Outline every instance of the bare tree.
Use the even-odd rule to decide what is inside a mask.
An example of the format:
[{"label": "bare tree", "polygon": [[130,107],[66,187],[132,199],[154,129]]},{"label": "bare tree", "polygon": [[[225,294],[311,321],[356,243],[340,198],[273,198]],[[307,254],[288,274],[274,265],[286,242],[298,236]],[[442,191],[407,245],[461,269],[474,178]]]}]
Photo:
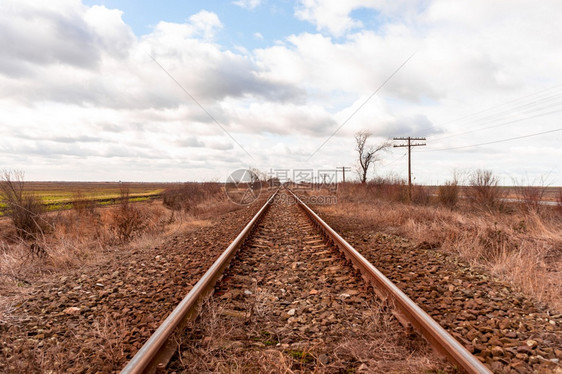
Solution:
[{"label": "bare tree", "polygon": [[490,209],[499,207],[498,204],[501,205],[501,201],[504,196],[504,192],[499,185],[499,179],[491,170],[477,169],[469,177],[469,186],[466,191],[467,197],[474,205]]},{"label": "bare tree", "polygon": [[5,213],[12,221],[19,236],[26,239],[31,239],[35,238],[36,234],[43,232],[43,227],[40,215],[43,211],[43,206],[37,197],[25,191],[24,171],[11,171],[3,170],[0,176],[0,200],[5,206]]},{"label": "bare tree", "polygon": [[267,173],[257,168],[250,167],[248,170],[250,171],[250,175],[251,183],[256,183],[262,181],[266,181],[267,179]]},{"label": "bare tree", "polygon": [[386,141],[375,146],[371,146],[367,145],[367,141],[372,134],[366,130],[362,130],[355,134],[356,146],[356,151],[358,152],[359,160],[359,171],[361,183],[366,183],[368,171],[371,165],[373,165],[373,168],[375,163],[380,160],[379,153],[388,149],[391,145],[390,141]]}]

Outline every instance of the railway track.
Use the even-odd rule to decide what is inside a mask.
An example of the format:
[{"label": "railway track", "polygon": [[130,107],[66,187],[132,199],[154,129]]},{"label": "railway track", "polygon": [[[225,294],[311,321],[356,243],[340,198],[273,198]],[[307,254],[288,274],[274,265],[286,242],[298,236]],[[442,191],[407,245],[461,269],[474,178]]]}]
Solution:
[{"label": "railway track", "polygon": [[[413,370],[437,370],[454,371],[454,367],[470,373],[484,373],[490,371],[463,347],[307,207],[288,190],[275,193],[127,365],[121,373],[156,372],[168,367],[170,371],[198,372],[205,371],[322,371],[335,372],[352,369],[358,371]],[[403,328],[398,325],[397,320],[407,327],[413,326],[438,351],[446,356],[453,366],[421,356],[425,343],[418,338],[406,339]],[[195,319],[202,303],[214,290],[214,294],[203,306],[201,316]],[[398,319],[390,317],[390,309]],[[378,295],[378,299],[372,291],[371,284]],[[406,361],[415,366],[404,366]]]}]

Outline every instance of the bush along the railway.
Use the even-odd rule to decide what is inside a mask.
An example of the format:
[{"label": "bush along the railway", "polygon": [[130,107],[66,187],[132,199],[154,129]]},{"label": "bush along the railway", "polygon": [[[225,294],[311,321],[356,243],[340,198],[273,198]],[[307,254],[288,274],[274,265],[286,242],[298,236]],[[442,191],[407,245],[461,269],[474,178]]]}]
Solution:
[{"label": "bush along the railway", "polygon": [[79,216],[94,216],[96,208],[96,204],[95,200],[87,198],[81,191],[76,191],[73,195],[73,200],[72,205],[73,209],[77,212]]},{"label": "bush along the railway", "polygon": [[418,185],[413,185],[412,188],[412,203],[419,205],[429,205],[430,201],[430,195],[428,191],[424,186]]},{"label": "bush along the railway", "polygon": [[120,242],[128,242],[138,233],[142,232],[146,227],[148,223],[148,218],[141,209],[135,206],[129,202],[129,191],[126,186],[121,189],[120,203],[119,207],[112,211],[111,222],[111,226],[117,238]]},{"label": "bush along the railway", "polygon": [[558,210],[562,216],[562,189],[561,187],[558,191],[557,200],[557,206]]},{"label": "bush along the railway", "polygon": [[401,202],[408,202],[408,189],[406,181],[398,177],[392,176],[388,177],[378,177],[369,182],[368,185],[369,189],[372,190],[375,196],[392,201]]},{"label": "bush along the railway", "polygon": [[437,195],[440,203],[444,206],[451,209],[455,208],[458,202],[459,196],[459,188],[457,180],[453,178],[453,180],[445,182],[445,184],[438,187]]},{"label": "bush along the railway", "polygon": [[499,187],[499,178],[493,174],[494,173],[490,170],[477,169],[469,176],[469,186],[466,191],[467,198],[475,208],[483,208],[490,211],[497,210],[501,210],[503,206],[502,201],[504,194]]},{"label": "bush along the railway", "polygon": [[0,200],[5,204],[5,215],[11,219],[17,234],[20,238],[27,239],[36,239],[38,234],[44,231],[44,224],[41,215],[43,212],[43,206],[37,197],[25,191],[24,173],[20,171],[3,171],[0,177]]},{"label": "bush along the railway", "polygon": [[163,192],[163,204],[170,209],[177,211],[192,212],[196,206],[209,199],[218,198],[222,195],[222,191],[221,186],[217,183],[186,183],[167,190]]}]

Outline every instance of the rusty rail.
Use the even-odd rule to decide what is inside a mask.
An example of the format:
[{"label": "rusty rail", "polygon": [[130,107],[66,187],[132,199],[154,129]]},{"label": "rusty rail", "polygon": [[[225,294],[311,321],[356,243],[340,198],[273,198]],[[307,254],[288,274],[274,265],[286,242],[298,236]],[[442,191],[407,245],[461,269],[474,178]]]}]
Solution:
[{"label": "rusty rail", "polygon": [[323,232],[361,272],[364,277],[373,284],[373,288],[382,299],[389,299],[398,310],[399,314],[404,318],[438,351],[447,356],[452,363],[468,373],[492,373],[489,369],[485,366],[431,317],[415,303],[346,241],[327,224],[293,192],[288,190],[296,200],[299,205],[311,219]]},{"label": "rusty rail", "polygon": [[213,264],[185,297],[164,321],[129,362],[121,372],[122,374],[141,373],[154,373],[159,367],[163,369],[177,348],[169,339],[174,331],[188,321],[195,318],[199,307],[204,297],[212,291],[216,282],[251,232],[264,215],[278,192],[276,191],[229,246]]}]

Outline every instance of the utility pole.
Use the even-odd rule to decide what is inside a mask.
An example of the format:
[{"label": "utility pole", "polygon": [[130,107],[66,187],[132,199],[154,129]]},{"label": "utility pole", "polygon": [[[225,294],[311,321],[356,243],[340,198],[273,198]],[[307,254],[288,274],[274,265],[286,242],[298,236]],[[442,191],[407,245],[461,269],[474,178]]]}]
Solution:
[{"label": "utility pole", "polygon": [[341,170],[343,175],[343,183],[345,183],[345,175],[346,171],[351,171],[351,168],[349,167],[344,166],[340,167],[336,167],[336,170]]},{"label": "utility pole", "polygon": [[408,147],[408,185],[409,187],[408,192],[408,196],[410,203],[412,199],[412,193],[411,170],[411,148],[417,146],[426,146],[426,143],[412,143],[412,141],[424,141],[427,139],[424,137],[396,137],[392,140],[400,140],[407,141],[407,144],[394,145],[394,147]]}]

